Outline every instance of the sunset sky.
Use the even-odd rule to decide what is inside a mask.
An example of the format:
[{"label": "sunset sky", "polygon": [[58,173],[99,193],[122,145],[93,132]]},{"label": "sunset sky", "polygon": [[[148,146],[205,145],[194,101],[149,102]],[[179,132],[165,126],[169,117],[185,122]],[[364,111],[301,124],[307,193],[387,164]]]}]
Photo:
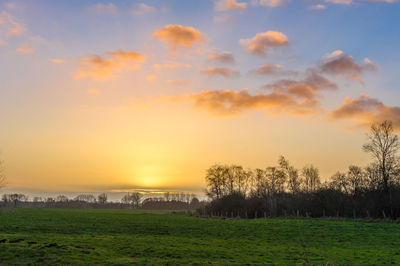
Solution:
[{"label": "sunset sky", "polygon": [[204,179],[205,170],[214,163],[235,163],[251,168],[275,165],[279,156],[283,155],[298,168],[311,163],[319,168],[323,180],[340,170],[345,170],[350,164],[367,165],[371,158],[361,150],[369,124],[384,119],[392,120],[396,128],[400,130],[400,4],[395,0],[245,0],[91,1],[74,0],[63,1],[38,1],[0,1],[0,158],[4,161],[7,184],[5,191],[39,193],[50,192],[109,192],[138,190],[184,191],[200,193],[205,186]]}]

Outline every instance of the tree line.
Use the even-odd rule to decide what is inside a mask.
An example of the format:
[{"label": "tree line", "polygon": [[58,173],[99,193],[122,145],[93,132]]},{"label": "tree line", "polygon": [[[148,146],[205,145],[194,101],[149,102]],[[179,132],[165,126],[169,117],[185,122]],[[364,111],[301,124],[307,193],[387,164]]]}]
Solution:
[{"label": "tree line", "polygon": [[195,194],[185,193],[179,193],[165,192],[159,197],[147,197],[142,193],[136,192],[126,194],[121,198],[120,202],[109,201],[106,193],[100,193],[97,197],[91,194],[81,194],[71,198],[64,195],[60,195],[56,197],[49,197],[45,198],[41,197],[33,197],[31,201],[28,196],[20,193],[3,194],[1,203],[3,206],[24,207],[36,207],[69,208],[101,208],[124,209],[167,209],[182,210],[199,208],[205,202],[200,202]]},{"label": "tree line", "polygon": [[362,147],[364,151],[370,154],[373,160],[368,166],[364,167],[353,165],[349,166],[347,171],[335,173],[329,180],[322,182],[318,169],[312,165],[307,165],[300,169],[295,168],[285,157],[281,156],[278,161],[277,165],[261,169],[246,169],[239,165],[216,164],[207,169],[205,178],[207,186],[206,193],[211,200],[209,204],[198,210],[203,215],[213,215],[229,217],[245,217],[249,218],[287,216],[321,217],[326,216],[360,218],[396,218],[400,216],[400,162],[398,154],[400,147],[398,136],[394,133],[393,124],[389,121],[372,124],[367,142]]}]

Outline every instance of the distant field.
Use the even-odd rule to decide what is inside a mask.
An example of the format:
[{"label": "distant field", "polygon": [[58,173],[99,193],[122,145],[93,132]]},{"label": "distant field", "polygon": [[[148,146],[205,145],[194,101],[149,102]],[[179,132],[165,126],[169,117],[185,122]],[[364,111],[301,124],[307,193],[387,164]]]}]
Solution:
[{"label": "distant field", "polygon": [[314,264],[381,264],[400,263],[400,225],[392,223],[375,223],[308,220],[263,219],[253,220],[229,220],[194,218],[182,215],[175,215],[162,211],[104,210],[23,209],[18,209],[14,212],[0,212],[0,264],[125,264],[129,263],[146,264],[201,264],[208,263],[221,264],[264,263],[293,264],[297,263]]}]

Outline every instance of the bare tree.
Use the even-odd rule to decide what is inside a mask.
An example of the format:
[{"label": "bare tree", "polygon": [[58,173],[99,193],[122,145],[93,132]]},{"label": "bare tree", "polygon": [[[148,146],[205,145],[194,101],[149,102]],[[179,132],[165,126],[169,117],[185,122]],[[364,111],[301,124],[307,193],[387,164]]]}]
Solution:
[{"label": "bare tree", "polygon": [[2,199],[3,199],[4,202],[13,202],[15,207],[16,207],[18,202],[24,202],[28,201],[28,197],[26,195],[22,194],[15,193],[13,194],[4,194]]},{"label": "bare tree", "polygon": [[179,193],[179,201],[181,202],[185,202],[186,196],[187,195],[183,192]]},{"label": "bare tree", "polygon": [[138,208],[140,205],[140,203],[142,196],[143,195],[138,192],[134,192],[132,195],[132,201],[135,208]]},{"label": "bare tree", "polygon": [[39,202],[43,202],[43,198],[41,197],[36,196],[33,198],[33,202],[36,202],[34,203]]},{"label": "bare tree", "polygon": [[77,196],[73,199],[76,201],[86,202],[91,203],[95,203],[96,201],[96,197],[90,194],[82,194]]},{"label": "bare tree", "polygon": [[285,178],[286,178],[285,174],[281,170],[276,167],[269,167],[265,170],[266,176],[266,187],[269,195],[274,195],[277,193],[283,192],[284,190]]},{"label": "bare tree", "polygon": [[372,124],[370,131],[368,135],[368,142],[363,145],[363,150],[366,152],[371,154],[377,164],[378,165],[381,177],[381,183],[384,191],[388,192],[391,179],[391,175],[394,170],[395,172],[396,158],[397,154],[400,148],[400,143],[397,135],[392,132],[394,131],[392,122],[386,120],[380,123],[376,123]]},{"label": "bare tree", "polygon": [[305,166],[302,171],[302,173],[304,180],[304,188],[306,192],[311,192],[315,191],[319,189],[321,184],[319,173],[319,170],[312,165],[308,165],[310,166]]},{"label": "bare tree", "polygon": [[121,198],[121,202],[125,204],[130,204],[131,202],[130,194],[129,193],[125,195]]},{"label": "bare tree", "polygon": [[4,164],[2,160],[0,158],[0,189],[4,188],[6,184],[6,178],[4,172]]},{"label": "bare tree", "polygon": [[189,193],[188,192],[185,196],[186,203],[188,203],[189,204],[191,200],[191,194]]},{"label": "bare tree", "polygon": [[348,170],[347,177],[350,193],[353,195],[357,194],[364,186],[365,182],[365,178],[364,173],[361,167],[357,166],[351,165]]},{"label": "bare tree", "polygon": [[371,164],[365,168],[365,176],[367,184],[369,189],[376,190],[377,190],[382,187],[381,184],[380,171],[379,166],[375,163],[373,163]]},{"label": "bare tree", "polygon": [[68,200],[69,200],[67,196],[63,195],[59,195],[58,197],[57,195],[56,202],[68,202]]},{"label": "bare tree", "polygon": [[206,194],[211,198],[216,199],[214,198],[218,199],[220,198],[226,194],[226,169],[223,165],[216,164],[207,169],[206,173],[206,177],[205,177],[208,189],[206,190]]},{"label": "bare tree", "polygon": [[165,192],[164,195],[165,201],[168,201],[166,202],[170,201],[170,192]]},{"label": "bare tree", "polygon": [[297,169],[290,165],[288,159],[287,161],[283,155],[279,159],[279,164],[281,169],[284,173],[286,175],[288,191],[295,194],[299,192],[300,190],[302,181],[300,177]]},{"label": "bare tree", "polygon": [[343,192],[347,194],[349,189],[348,185],[348,181],[347,177],[345,173],[337,172],[331,177],[330,184],[329,184],[332,189]]},{"label": "bare tree", "polygon": [[98,203],[103,204],[105,204],[106,203],[108,198],[107,195],[108,194],[103,193],[99,195],[98,194],[98,198],[97,196]]},{"label": "bare tree", "polygon": [[138,192],[133,192],[135,193],[128,193],[126,196],[125,194],[121,200],[122,203],[127,204],[131,204],[134,208],[138,208],[140,205],[140,203],[142,196],[143,195]]}]

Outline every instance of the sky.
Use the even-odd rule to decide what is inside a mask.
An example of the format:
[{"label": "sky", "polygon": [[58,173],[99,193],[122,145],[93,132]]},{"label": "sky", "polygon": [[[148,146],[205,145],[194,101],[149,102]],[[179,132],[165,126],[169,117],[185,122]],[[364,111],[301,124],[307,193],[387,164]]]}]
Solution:
[{"label": "sky", "polygon": [[7,185],[2,191],[17,191],[34,194],[53,193],[152,191],[179,191],[201,193],[205,187],[205,170],[214,163],[239,164],[249,168],[263,168],[277,164],[278,156],[283,155],[297,168],[312,164],[318,167],[323,180],[353,164],[366,166],[371,158],[361,150],[370,124],[387,119],[393,122],[396,130],[400,130],[400,72],[400,4],[395,0],[250,0],[83,1],[79,0],[58,1],[0,1],[0,157],[4,163]]}]

